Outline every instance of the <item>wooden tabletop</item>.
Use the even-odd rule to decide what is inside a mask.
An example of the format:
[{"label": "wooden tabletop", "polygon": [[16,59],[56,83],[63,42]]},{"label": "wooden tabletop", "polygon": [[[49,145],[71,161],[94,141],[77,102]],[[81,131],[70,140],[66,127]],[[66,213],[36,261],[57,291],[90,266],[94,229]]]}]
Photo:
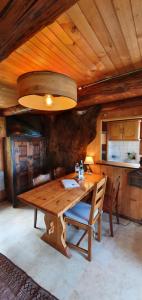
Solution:
[{"label": "wooden tabletop", "polygon": [[80,187],[77,188],[67,189],[64,188],[61,182],[61,179],[70,179],[74,178],[75,174],[70,174],[61,178],[49,182],[41,186],[35,188],[27,192],[20,194],[17,198],[22,201],[26,203],[43,211],[52,213],[59,216],[61,215],[67,210],[72,207],[78,202],[85,197],[85,195],[89,193],[94,187],[95,183],[96,183],[103,177],[99,175],[96,175],[92,173],[93,174],[85,174],[85,176],[84,180],[78,182],[80,186]]}]

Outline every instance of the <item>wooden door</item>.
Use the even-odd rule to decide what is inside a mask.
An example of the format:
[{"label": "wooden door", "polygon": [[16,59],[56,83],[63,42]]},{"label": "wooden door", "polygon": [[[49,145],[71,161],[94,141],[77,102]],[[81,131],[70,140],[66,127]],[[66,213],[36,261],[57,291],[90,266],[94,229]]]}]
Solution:
[{"label": "wooden door", "polygon": [[125,122],[124,120],[123,129],[123,140],[139,140],[140,138],[140,121],[138,120],[126,120]]},{"label": "wooden door", "polygon": [[114,121],[116,122],[108,122],[108,140],[122,140],[123,138],[123,122],[119,121]]}]

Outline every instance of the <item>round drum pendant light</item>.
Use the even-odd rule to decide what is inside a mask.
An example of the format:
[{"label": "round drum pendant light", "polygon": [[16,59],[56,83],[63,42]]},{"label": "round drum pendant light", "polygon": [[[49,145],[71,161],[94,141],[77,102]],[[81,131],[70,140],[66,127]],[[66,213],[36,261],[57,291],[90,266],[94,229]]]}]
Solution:
[{"label": "round drum pendant light", "polygon": [[18,79],[19,103],[24,106],[33,109],[41,110],[54,111],[65,110],[73,108],[77,105],[77,87],[76,82],[66,75],[50,71],[34,71],[21,75]]}]

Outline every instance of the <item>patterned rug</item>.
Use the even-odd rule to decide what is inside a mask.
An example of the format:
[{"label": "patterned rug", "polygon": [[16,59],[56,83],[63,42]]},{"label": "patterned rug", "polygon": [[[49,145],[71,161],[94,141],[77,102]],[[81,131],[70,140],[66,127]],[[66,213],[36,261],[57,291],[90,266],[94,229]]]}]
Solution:
[{"label": "patterned rug", "polygon": [[22,270],[14,264],[6,257],[2,254],[0,254],[0,300],[53,300],[58,300],[57,298],[41,287],[30,277]]}]

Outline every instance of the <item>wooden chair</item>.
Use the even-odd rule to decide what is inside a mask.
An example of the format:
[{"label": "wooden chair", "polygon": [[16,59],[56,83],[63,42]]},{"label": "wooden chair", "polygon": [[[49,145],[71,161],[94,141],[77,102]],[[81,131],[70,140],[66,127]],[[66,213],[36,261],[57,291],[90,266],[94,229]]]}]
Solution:
[{"label": "wooden chair", "polygon": [[[94,189],[91,204],[83,202],[80,202],[66,212],[64,218],[66,223],[69,224],[76,226],[80,229],[84,229],[84,233],[76,244],[73,244],[68,242],[66,243],[71,247],[76,249],[86,254],[89,261],[91,261],[92,255],[92,239],[94,228],[93,228],[95,223],[98,222],[98,241],[102,240],[101,239],[101,226],[102,210],[105,191],[106,185],[107,177],[105,177],[97,183]],[[80,248],[80,244],[83,239],[86,235],[87,233],[88,235],[88,248],[87,250],[81,247]]]},{"label": "wooden chair", "polygon": [[115,213],[118,225],[119,223],[118,205],[118,198],[120,183],[120,176],[115,179],[115,180],[111,185],[109,190],[109,194],[107,195],[106,193],[104,200],[103,210],[104,212],[108,212],[109,214],[110,232],[112,237],[114,236],[113,227],[113,220],[112,222],[113,213]]},{"label": "wooden chair", "polygon": [[56,179],[61,177],[65,175],[66,173],[66,171],[64,167],[58,167],[54,169],[54,178]]},{"label": "wooden chair", "polygon": [[[33,187],[35,187],[50,181],[51,179],[51,174],[49,173],[45,174],[41,174],[34,178],[33,179]],[[34,210],[34,228],[36,228],[37,222],[37,213],[38,211],[36,207]]]}]

